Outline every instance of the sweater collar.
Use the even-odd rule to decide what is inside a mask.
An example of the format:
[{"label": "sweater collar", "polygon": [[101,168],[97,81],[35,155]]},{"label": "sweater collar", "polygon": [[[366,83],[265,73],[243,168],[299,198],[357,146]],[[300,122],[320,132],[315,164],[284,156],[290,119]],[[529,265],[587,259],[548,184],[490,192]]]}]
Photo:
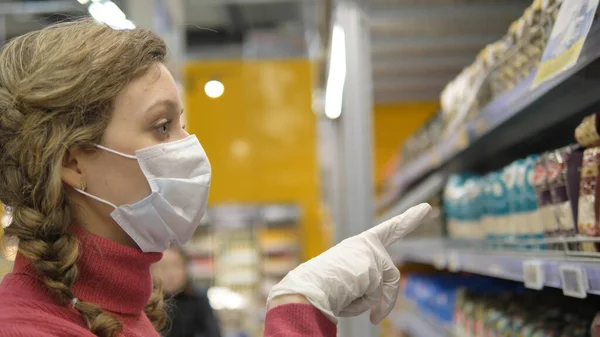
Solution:
[{"label": "sweater collar", "polygon": [[[73,289],[74,295],[80,300],[96,304],[108,311],[123,314],[138,314],[142,312],[153,291],[153,284],[149,266],[161,259],[163,253],[144,253],[140,249],[124,246],[90,233],[77,226],[73,226],[73,231],[80,243],[78,266],[79,275]],[[15,271],[32,271],[30,264],[26,259],[19,254],[15,263]]]}]

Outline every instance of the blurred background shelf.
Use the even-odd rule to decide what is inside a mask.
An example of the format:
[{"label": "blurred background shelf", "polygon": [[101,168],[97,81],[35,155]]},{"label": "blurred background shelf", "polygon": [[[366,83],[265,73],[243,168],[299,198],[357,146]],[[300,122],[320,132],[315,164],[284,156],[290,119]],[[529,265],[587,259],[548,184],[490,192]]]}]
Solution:
[{"label": "blurred background shelf", "polygon": [[[592,27],[577,63],[572,67],[536,87],[532,87],[537,71],[533,71],[513,88],[501,94],[480,111],[479,116],[456,129],[437,144],[417,158],[401,167],[392,177],[387,191],[378,201],[377,208],[381,211],[399,204],[408,204],[405,194],[431,183],[425,178],[433,171],[447,174],[467,169],[491,167],[512,157],[539,151],[541,147],[558,147],[563,145],[567,129],[570,133],[583,117],[596,109],[600,100],[600,65],[597,61],[600,57],[600,23],[596,22]],[[518,144],[518,149],[512,148]]]},{"label": "blurred background shelf", "polygon": [[409,334],[414,337],[448,337],[453,336],[449,328],[444,326],[433,318],[427,316],[417,311],[403,310],[399,312],[394,312],[390,318],[391,322],[396,328]]}]

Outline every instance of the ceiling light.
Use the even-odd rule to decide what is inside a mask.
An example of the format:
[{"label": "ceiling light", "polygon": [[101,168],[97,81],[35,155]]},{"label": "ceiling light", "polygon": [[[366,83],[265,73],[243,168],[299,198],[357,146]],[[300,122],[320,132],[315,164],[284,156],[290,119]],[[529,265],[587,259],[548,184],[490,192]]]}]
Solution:
[{"label": "ceiling light", "polygon": [[88,6],[88,11],[93,18],[97,21],[104,23],[115,29],[123,30],[128,29],[134,29],[135,25],[131,21],[127,19],[125,14],[121,10],[114,2],[110,1],[98,2],[94,1]]},{"label": "ceiling light", "polygon": [[210,80],[205,84],[204,89],[207,96],[214,99],[221,97],[223,94],[225,89],[223,83],[217,80]]},{"label": "ceiling light", "polygon": [[345,33],[342,27],[338,25],[333,26],[331,50],[329,65],[329,71],[326,88],[325,97],[325,114],[328,118],[333,119],[339,118],[342,112],[343,99],[343,95],[346,73],[346,58]]}]

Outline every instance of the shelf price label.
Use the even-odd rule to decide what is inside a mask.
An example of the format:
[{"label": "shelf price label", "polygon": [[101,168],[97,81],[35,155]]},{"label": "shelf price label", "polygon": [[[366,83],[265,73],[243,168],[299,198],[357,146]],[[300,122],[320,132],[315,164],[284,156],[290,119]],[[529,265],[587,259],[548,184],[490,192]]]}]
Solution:
[{"label": "shelf price label", "polygon": [[542,261],[536,260],[527,260],[523,262],[523,276],[525,287],[530,289],[539,290],[543,289],[545,281],[544,270]]},{"label": "shelf price label", "polygon": [[448,270],[451,272],[459,272],[461,267],[460,266],[460,255],[455,251],[450,251],[448,255]]},{"label": "shelf price label", "polygon": [[567,265],[561,265],[560,268],[561,283],[564,295],[579,298],[587,298],[587,291],[589,287],[587,276],[585,271],[586,270],[579,266]]},{"label": "shelf price label", "polygon": [[435,269],[441,270],[445,269],[447,265],[447,262],[443,254],[442,253],[438,253],[433,256],[433,265]]}]

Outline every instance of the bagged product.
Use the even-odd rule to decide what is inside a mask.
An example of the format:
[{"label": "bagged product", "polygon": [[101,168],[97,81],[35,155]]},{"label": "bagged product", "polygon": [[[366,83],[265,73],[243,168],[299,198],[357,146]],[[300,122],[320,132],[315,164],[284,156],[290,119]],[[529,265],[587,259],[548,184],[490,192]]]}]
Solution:
[{"label": "bagged product", "polygon": [[[567,172],[566,185],[567,189],[567,193],[569,200],[571,212],[571,219],[573,224],[578,224],[578,207],[580,192],[580,184],[581,176],[580,172],[581,170],[584,152],[582,148],[574,148],[568,155],[566,160]],[[576,225],[571,229],[565,229],[563,233],[566,237],[575,237],[578,233],[578,229]],[[581,250],[581,245],[577,243],[569,243],[568,246],[570,250]]]},{"label": "bagged product", "polygon": [[462,217],[460,213],[461,209],[460,198],[464,194],[463,183],[464,185],[463,178],[459,175],[454,175],[449,178],[444,191],[443,201],[445,214],[446,214],[449,236],[453,238],[460,238],[462,234],[462,227],[461,223]]},{"label": "bagged product", "polygon": [[[588,237],[594,237],[599,236],[600,232],[598,226],[598,197],[598,191],[597,187],[598,173],[598,165],[600,162],[600,147],[593,147],[585,150],[583,154],[583,158],[581,170],[580,191],[580,196],[578,206],[578,231],[580,235]],[[589,252],[593,252],[597,251],[595,243],[585,241],[582,245],[583,250]]]},{"label": "bagged product", "polygon": [[600,136],[598,131],[600,128],[600,120],[598,117],[599,112],[586,117],[585,117],[575,130],[575,139],[581,146],[586,147],[596,146],[600,145]]},{"label": "bagged product", "polygon": [[496,245],[496,232],[494,231],[495,225],[494,226],[493,206],[491,202],[492,189],[492,185],[490,182],[490,173],[480,178],[481,186],[481,200],[482,210],[481,221],[483,230],[486,238],[492,245]]},{"label": "bagged product", "polygon": [[[522,169],[522,175],[519,179],[521,186],[521,194],[522,208],[524,215],[524,219],[525,224],[523,230],[526,231],[526,238],[536,240],[543,239],[544,234],[539,225],[540,225],[538,214],[538,206],[534,182],[534,172],[539,155],[529,155],[524,161]],[[533,248],[541,248],[541,246],[536,244]]]},{"label": "bagged product", "polygon": [[469,175],[465,180],[465,191],[466,193],[464,202],[464,214],[465,236],[470,239],[481,239],[485,237],[485,232],[481,223],[482,209],[481,200],[482,196],[481,187],[481,179],[475,175]]},{"label": "bagged product", "polygon": [[502,171],[502,182],[506,189],[506,196],[508,203],[509,211],[503,225],[507,228],[504,234],[506,239],[510,241],[516,241],[523,238],[523,233],[526,233],[521,204],[520,187],[517,182],[520,168],[522,165],[522,160],[517,160],[504,168]]},{"label": "bagged product", "polygon": [[548,182],[558,224],[557,235],[564,235],[567,233],[571,233],[574,231],[575,227],[572,216],[571,204],[569,201],[566,184],[567,182],[567,168],[566,161],[569,154],[574,150],[573,146],[568,146],[551,152],[550,156],[548,158]]},{"label": "bagged product", "polygon": [[489,177],[490,189],[489,200],[489,206],[493,221],[491,229],[499,243],[505,242],[507,238],[511,237],[512,229],[508,223],[508,219],[510,210],[507,187],[502,178],[502,172],[493,172]]},{"label": "bagged product", "polygon": [[533,176],[533,184],[535,189],[537,202],[538,205],[537,218],[532,225],[534,232],[539,232],[545,237],[550,237],[550,233],[554,231],[558,226],[552,203],[552,200],[550,190],[547,179],[547,167],[546,162],[547,154],[545,153],[538,157],[535,164]]}]

